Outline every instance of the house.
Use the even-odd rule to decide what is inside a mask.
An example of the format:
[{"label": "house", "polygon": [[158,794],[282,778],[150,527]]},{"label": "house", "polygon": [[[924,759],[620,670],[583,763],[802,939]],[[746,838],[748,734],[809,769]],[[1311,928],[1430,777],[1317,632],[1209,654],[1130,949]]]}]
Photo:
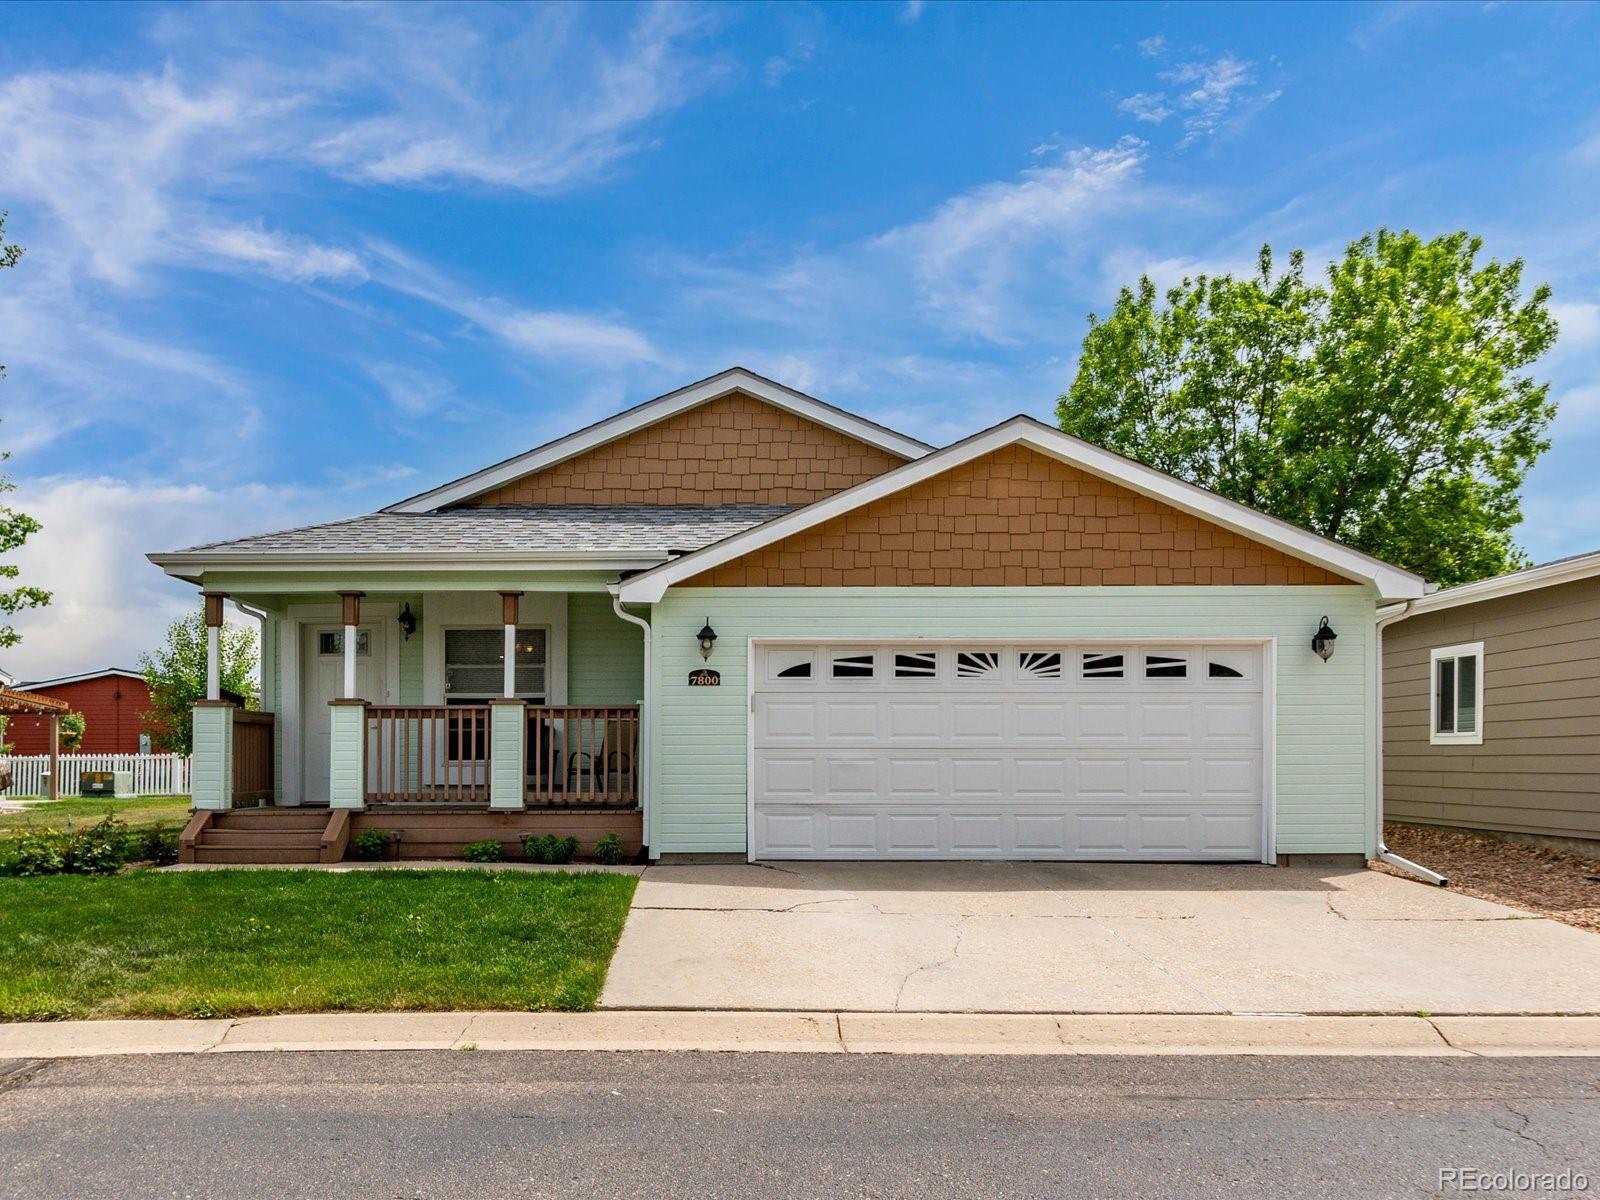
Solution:
[{"label": "house", "polygon": [[1460,827],[1596,853],[1600,840],[1600,552],[1594,552],[1440,591],[1410,602],[1384,633],[1384,777],[1386,818],[1399,822]]},{"label": "house", "polygon": [[[65,700],[71,710],[85,717],[85,734],[75,752],[101,754],[135,754],[148,751],[149,727],[143,716],[151,707],[149,688],[140,672],[115,667],[101,670],[17,684],[18,690]],[[48,753],[49,718],[37,715],[18,715],[9,719],[5,739],[15,755],[35,755]]]},{"label": "house", "polygon": [[[1421,578],[1019,416],[940,450],[737,367],[367,516],[155,555],[152,561],[205,593],[208,624],[220,627],[224,596],[263,618],[263,726],[236,729],[234,711],[213,701],[196,707],[193,848],[203,858],[208,830],[228,830],[213,856],[239,855],[294,824],[300,854],[334,855],[351,829],[398,831],[400,854],[459,853],[463,841],[554,829],[588,838],[613,829],[658,855],[734,855],[740,858],[972,858],[1274,861],[1281,854],[1372,855],[1378,842],[1376,614],[1380,605],[1422,596]],[[271,812],[229,814],[244,769],[255,792],[271,768]]]}]

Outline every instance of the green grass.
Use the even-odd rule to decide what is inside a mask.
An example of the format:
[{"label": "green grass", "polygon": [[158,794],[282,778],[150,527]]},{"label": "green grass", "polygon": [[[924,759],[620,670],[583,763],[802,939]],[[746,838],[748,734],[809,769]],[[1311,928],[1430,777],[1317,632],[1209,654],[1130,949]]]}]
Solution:
[{"label": "green grass", "polygon": [[227,1016],[292,1011],[372,1011],[472,1009],[585,1010],[595,1005],[637,881],[628,875],[465,871],[340,873],[305,871],[171,872],[138,871],[115,877],[0,878],[0,1019]]},{"label": "green grass", "polygon": [[24,812],[0,811],[0,835],[28,830],[58,829],[70,824],[77,826],[95,823],[109,813],[133,827],[160,825],[182,826],[187,819],[191,801],[188,796],[148,796],[128,799],[68,798],[53,802],[29,802]]}]

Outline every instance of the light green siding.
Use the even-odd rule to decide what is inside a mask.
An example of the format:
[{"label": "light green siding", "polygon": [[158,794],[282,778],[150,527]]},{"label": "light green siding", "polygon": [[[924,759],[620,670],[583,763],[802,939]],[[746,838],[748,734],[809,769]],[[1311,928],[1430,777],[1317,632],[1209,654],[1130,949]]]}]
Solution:
[{"label": "light green siding", "polygon": [[[1252,587],[679,589],[670,591],[653,612],[656,712],[652,772],[654,787],[649,840],[653,853],[746,851],[748,648],[751,636],[998,638],[1264,637],[1277,639],[1276,702],[1276,846],[1279,853],[1370,853],[1375,842],[1373,678],[1375,597],[1366,587]],[[723,676],[719,688],[688,687],[687,673],[702,664],[695,635],[708,616],[719,636],[710,664]],[[1325,613],[1339,636],[1334,657],[1325,664],[1310,650],[1310,638]]]},{"label": "light green siding", "polygon": [[395,596],[393,602],[400,606],[409,603],[412,614],[417,618],[417,632],[407,639],[397,624],[391,625],[390,636],[398,639],[398,672],[397,689],[398,703],[406,706],[425,703],[423,679],[424,669],[424,640],[422,629],[424,610],[424,597],[419,594]]},{"label": "light green siding", "polygon": [[330,743],[330,775],[329,788],[330,806],[334,808],[363,808],[365,795],[364,756],[366,733],[366,708],[361,705],[336,703],[330,707],[331,738]]},{"label": "light green siding", "polygon": [[193,729],[191,771],[191,794],[195,809],[224,810],[232,807],[233,708],[225,706],[203,705],[193,709]]},{"label": "light green siding", "polygon": [[524,807],[524,769],[526,709],[522,703],[496,702],[490,706],[490,807],[496,809],[520,809]]},{"label": "light green siding", "polygon": [[612,608],[610,595],[573,594],[568,597],[568,703],[576,705],[615,705],[640,703],[643,692],[643,637],[640,628],[618,618]]}]

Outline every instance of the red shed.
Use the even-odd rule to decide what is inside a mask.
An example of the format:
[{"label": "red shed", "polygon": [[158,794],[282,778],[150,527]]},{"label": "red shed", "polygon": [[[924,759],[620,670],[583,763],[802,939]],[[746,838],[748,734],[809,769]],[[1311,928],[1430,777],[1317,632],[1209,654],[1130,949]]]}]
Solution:
[{"label": "red shed", "polygon": [[[18,684],[16,689],[67,701],[72,711],[82,713],[86,722],[85,738],[75,753],[140,753],[140,734],[150,731],[141,715],[151,707],[149,689],[140,672],[118,668],[109,668],[95,672]],[[13,747],[12,753],[20,756],[48,753],[49,719],[41,716],[15,715],[8,721],[4,741]]]}]

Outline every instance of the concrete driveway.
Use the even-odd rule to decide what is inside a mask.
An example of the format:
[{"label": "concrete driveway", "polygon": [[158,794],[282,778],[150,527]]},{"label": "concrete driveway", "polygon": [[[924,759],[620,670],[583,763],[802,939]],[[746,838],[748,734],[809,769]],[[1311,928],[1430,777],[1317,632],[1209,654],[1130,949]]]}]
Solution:
[{"label": "concrete driveway", "polygon": [[921,863],[788,863],[780,865],[675,865],[650,867],[643,876],[603,993],[602,1007],[627,1008],[986,1012],[1600,1013],[1600,936],[1449,891],[1367,870],[1195,865]]}]

